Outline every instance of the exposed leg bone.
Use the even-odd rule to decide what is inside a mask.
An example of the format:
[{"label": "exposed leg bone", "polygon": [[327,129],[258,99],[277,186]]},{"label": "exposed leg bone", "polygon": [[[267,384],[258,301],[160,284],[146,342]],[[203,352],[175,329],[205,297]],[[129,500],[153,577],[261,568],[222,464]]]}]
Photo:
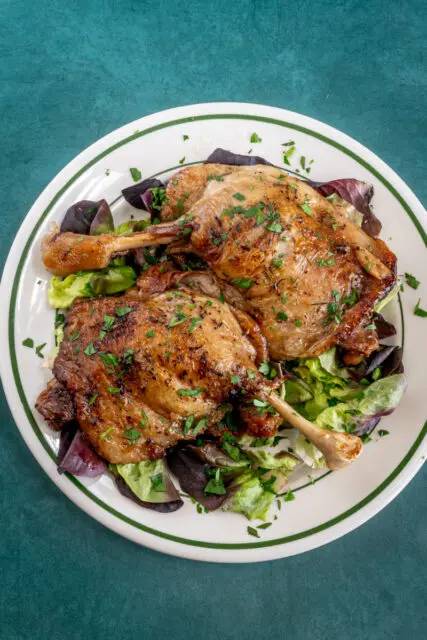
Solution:
[{"label": "exposed leg bone", "polygon": [[318,426],[308,421],[299,414],[287,403],[275,394],[270,394],[267,399],[277,412],[290,424],[297,429],[317,447],[321,451],[325,458],[328,468],[332,470],[338,470],[344,468],[356,460],[362,451],[362,442],[359,437],[346,433],[331,431]]}]

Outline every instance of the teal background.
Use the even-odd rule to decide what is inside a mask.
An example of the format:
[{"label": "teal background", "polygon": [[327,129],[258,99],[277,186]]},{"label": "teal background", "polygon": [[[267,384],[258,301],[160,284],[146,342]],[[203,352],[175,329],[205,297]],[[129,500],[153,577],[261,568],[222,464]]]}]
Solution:
[{"label": "teal background", "polygon": [[[372,149],[402,176],[423,202],[427,202],[425,151],[427,143],[426,42],[425,1],[393,2],[384,0],[292,3],[280,0],[189,2],[112,0],[55,2],[0,0],[0,188],[2,196],[0,249],[2,266],[21,221],[38,194],[63,166],[87,145],[124,123],[163,108],[199,102],[228,100],[264,103],[298,111],[339,128]],[[390,506],[361,528],[327,546],[301,556],[257,565],[214,565],[181,560],[141,548],[107,530],[79,510],[47,478],[22,441],[1,394],[0,499],[0,640],[137,638],[212,639],[393,639],[426,637],[427,519],[426,501],[427,468],[421,471],[408,487]]]}]

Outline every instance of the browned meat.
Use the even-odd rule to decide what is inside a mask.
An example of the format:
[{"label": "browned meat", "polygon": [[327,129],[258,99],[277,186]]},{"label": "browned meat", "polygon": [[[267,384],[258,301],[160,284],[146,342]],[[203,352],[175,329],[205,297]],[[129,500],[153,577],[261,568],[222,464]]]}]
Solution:
[{"label": "browned meat", "polygon": [[[253,332],[253,320],[247,318],[243,331],[230,306],[184,287],[178,290],[155,294],[145,299],[137,295],[76,302],[68,314],[64,339],[53,368],[56,381],[39,398],[37,407],[49,421],[54,413],[46,411],[46,393],[63,384],[73,401],[76,417],[91,444],[103,457],[114,463],[125,463],[163,456],[166,448],[185,438],[194,438],[194,429],[186,434],[185,421],[192,415],[193,428],[201,419],[200,432],[218,423],[230,407],[226,402],[244,392],[248,398],[252,393],[271,392],[273,387],[257,371],[257,351],[245,334]],[[263,428],[273,434],[282,420],[272,415]],[[258,347],[265,355],[265,343],[261,348],[258,334]],[[254,434],[258,434],[258,427],[255,422]],[[243,320],[245,315],[241,311],[239,317]]]},{"label": "browned meat", "polygon": [[72,398],[65,386],[54,379],[48,383],[48,386],[39,396],[36,403],[36,408],[50,425],[54,429],[60,429],[66,424],[75,419],[75,412]]},{"label": "browned meat", "polygon": [[[125,238],[100,235],[96,241],[108,247],[108,252],[99,251],[103,261],[98,262],[95,244],[92,255],[87,247],[85,256],[92,256],[91,267],[80,249],[87,243],[70,234],[47,239],[44,254],[45,265],[52,271],[65,274],[77,269],[104,266],[115,253],[146,244],[167,243],[176,235],[170,250],[185,248],[201,256],[224,285],[220,284],[223,294],[234,304],[237,293],[243,301],[242,307],[255,318],[267,340],[272,358],[278,360],[319,355],[333,345],[338,344],[348,351],[347,360],[353,363],[379,346],[376,331],[368,327],[374,306],[395,284],[396,258],[381,240],[372,238],[350,221],[342,209],[327,200],[306,184],[267,166],[243,167],[205,165],[186,169],[170,182],[166,215],[172,217],[194,201],[185,195],[194,192],[195,202],[179,220],[154,226],[148,230]],[[191,235],[184,233],[187,224],[193,229]],[[63,248],[71,242],[71,254]],[[234,288],[236,295],[226,296]]]}]

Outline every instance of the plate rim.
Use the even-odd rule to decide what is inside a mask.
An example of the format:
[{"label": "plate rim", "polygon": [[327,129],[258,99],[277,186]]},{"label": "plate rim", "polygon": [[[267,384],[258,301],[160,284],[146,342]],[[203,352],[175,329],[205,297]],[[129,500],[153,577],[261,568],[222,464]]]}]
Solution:
[{"label": "plate rim", "polygon": [[[77,501],[71,491],[66,491],[58,480],[57,472],[53,475],[49,464],[51,460],[37,455],[26,437],[26,425],[21,427],[10,400],[8,380],[3,373],[12,368],[12,380],[32,429],[39,439],[40,446],[53,460],[53,455],[37,424],[35,430],[26,408],[35,422],[21,385],[20,390],[15,377],[20,381],[16,358],[13,336],[15,303],[24,264],[38,229],[55,204],[74,181],[100,160],[116,149],[138,138],[164,128],[194,121],[220,119],[235,119],[266,122],[306,133],[344,152],[370,171],[392,194],[399,202],[411,219],[427,247],[427,234],[419,220],[401,194],[378,170],[352,150],[316,130],[310,129],[300,124],[255,113],[224,113],[223,108],[275,111],[279,117],[293,117],[312,126],[318,125],[330,134],[338,134],[346,143],[350,142],[376,162],[385,167],[393,180],[400,182],[419,208],[425,213],[422,205],[410,189],[396,173],[371,151],[342,132],[321,122],[300,114],[273,107],[243,103],[208,103],[165,110],[136,120],[104,136],[79,154],[58,173],[39,196],[24,219],[14,241],[4,268],[1,298],[7,304],[10,318],[8,340],[10,362],[1,364],[5,393],[16,424],[27,445],[42,467],[61,490],[85,511],[113,530],[151,548],[159,549],[159,545],[137,539],[100,518],[89,507],[94,505],[78,504],[86,500]],[[335,532],[337,524],[348,523],[350,518],[364,509],[383,493],[399,476],[412,459],[424,440],[427,430],[427,421],[408,451],[394,470],[380,485],[354,506],[328,521],[306,531],[273,540],[244,543],[215,543],[191,540],[154,530],[121,514],[94,495],[73,476],[68,477],[72,484],[101,509],[149,535],[158,536],[181,546],[180,550],[164,549],[160,550],[176,555],[198,559],[205,559],[182,551],[185,545],[195,545],[199,548],[222,551],[236,551],[267,548],[272,549],[289,549],[289,543],[313,538],[329,529]],[[343,528],[346,534],[377,513],[405,487],[422,465],[422,461],[404,477],[386,499],[357,523]],[[87,157],[97,147],[104,147],[103,151],[81,166],[51,199],[47,207],[41,207],[40,203],[46,195],[56,191],[56,185],[64,176],[75,170],[71,167],[79,164],[83,156]],[[317,547],[342,535],[338,530],[337,535],[327,536],[316,544],[307,544],[304,548],[288,553],[273,553],[264,558],[241,559],[237,557],[229,559],[220,557],[220,561],[256,561],[281,557]],[[155,119],[161,119],[159,123],[127,136],[114,144],[106,147],[107,141],[117,136],[125,130]],[[189,110],[200,114],[163,122],[163,117]],[[27,241],[22,242],[23,228],[31,224],[32,228]],[[19,244],[26,244],[21,257],[17,262],[14,255]],[[10,278],[5,278],[13,268],[15,264],[10,295],[6,284]],[[43,211],[34,222],[29,223],[29,218],[33,218],[38,209]],[[199,113],[205,109],[210,109],[214,113]],[[21,389],[25,402],[21,398]]]}]

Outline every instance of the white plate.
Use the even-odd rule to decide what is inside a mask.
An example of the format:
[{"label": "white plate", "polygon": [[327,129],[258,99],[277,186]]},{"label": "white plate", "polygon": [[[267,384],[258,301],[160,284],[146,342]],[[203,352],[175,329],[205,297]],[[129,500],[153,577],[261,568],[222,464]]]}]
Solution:
[{"label": "white plate", "polygon": [[[346,470],[326,475],[322,480],[298,490],[294,501],[283,503],[279,516],[270,528],[261,531],[259,540],[248,535],[247,522],[241,515],[218,512],[200,515],[191,501],[174,514],[161,514],[140,508],[119,494],[108,477],[93,480],[79,479],[58,474],[54,461],[58,438],[34,410],[35,399],[50,377],[36,353],[21,344],[29,335],[39,344],[47,342],[46,354],[53,343],[52,329],[54,315],[47,303],[48,276],[40,259],[40,240],[54,220],[60,221],[68,206],[77,200],[106,198],[110,202],[116,200],[122,188],[132,183],[129,167],[138,167],[144,177],[154,176],[167,177],[182,165],[203,161],[215,147],[221,147],[245,154],[249,149],[276,164],[282,164],[282,143],[293,139],[298,150],[292,158],[293,167],[298,167],[300,155],[313,160],[310,177],[315,180],[353,177],[373,183],[375,209],[383,224],[382,236],[399,257],[399,273],[410,272],[422,279],[427,272],[427,216],[420,202],[398,176],[374,154],[344,134],[320,122],[298,114],[266,106],[232,103],[215,103],[189,106],[161,112],[138,120],[115,131],[89,147],[58,174],[40,196],[26,217],[12,247],[4,272],[1,293],[1,372],[7,398],[17,424],[28,446],[43,468],[64,493],[89,514],[116,532],[148,547],[179,556],[201,560],[224,562],[251,562],[274,559],[303,552],[331,541],[357,527],[378,512],[400,492],[422,465],[426,451],[427,405],[424,378],[425,355],[427,351],[427,320],[414,316],[413,309],[419,296],[427,307],[427,292],[425,282],[416,292],[406,287],[401,299],[402,315],[397,302],[390,313],[399,327],[398,341],[404,342],[404,356],[409,386],[401,406],[381,424],[391,435],[369,443],[359,461]],[[126,219],[132,211],[119,199],[113,208],[117,220]],[[249,143],[253,131],[261,137],[262,143]],[[298,477],[294,484],[305,484]]]}]

